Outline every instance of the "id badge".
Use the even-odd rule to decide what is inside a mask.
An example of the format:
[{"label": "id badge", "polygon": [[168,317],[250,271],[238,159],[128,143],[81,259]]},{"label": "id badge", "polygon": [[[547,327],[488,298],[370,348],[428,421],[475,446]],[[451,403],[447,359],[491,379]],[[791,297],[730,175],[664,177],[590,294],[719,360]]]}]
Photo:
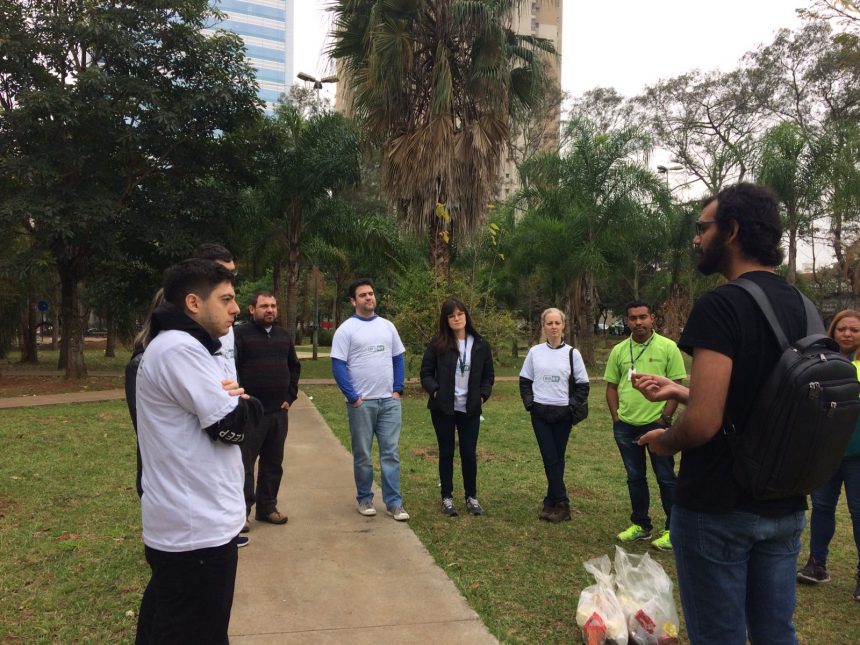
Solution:
[{"label": "id badge", "polygon": [[632,381],[633,376],[637,373],[635,367],[628,369],[628,381]]}]

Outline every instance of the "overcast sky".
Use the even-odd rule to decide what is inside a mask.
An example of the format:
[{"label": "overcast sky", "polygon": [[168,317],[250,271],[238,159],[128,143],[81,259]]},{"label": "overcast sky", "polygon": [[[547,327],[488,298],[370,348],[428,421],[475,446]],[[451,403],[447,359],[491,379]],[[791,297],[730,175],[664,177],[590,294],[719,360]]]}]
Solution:
[{"label": "overcast sky", "polygon": [[[793,27],[799,24],[794,8],[806,6],[804,0],[722,0],[718,2],[699,0],[616,0],[609,2],[589,2],[585,0],[563,0],[562,86],[564,90],[576,95],[596,86],[611,86],[627,96],[634,96],[646,85],[663,78],[668,78],[697,67],[704,70],[719,68],[727,71],[733,67],[744,53],[771,40],[775,31],[782,27]],[[318,77],[334,72],[322,52],[330,22],[329,0],[295,0],[295,72],[303,71]]]}]

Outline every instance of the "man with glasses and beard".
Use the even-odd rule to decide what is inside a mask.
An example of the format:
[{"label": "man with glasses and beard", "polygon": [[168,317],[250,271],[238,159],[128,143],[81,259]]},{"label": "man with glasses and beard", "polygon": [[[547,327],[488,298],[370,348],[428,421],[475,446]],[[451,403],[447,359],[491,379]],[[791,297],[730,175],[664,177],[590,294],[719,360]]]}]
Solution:
[{"label": "man with glasses and beard", "polygon": [[[703,295],[694,305],[678,345],[693,358],[689,388],[660,375],[634,374],[634,385],[651,401],[675,400],[687,405],[673,426],[651,430],[639,440],[653,452],[664,456],[682,452],[671,529],[681,599],[691,643],[729,645],[752,643],[797,643],[792,618],[795,605],[795,574],[807,500],[802,496],[763,501],[755,499],[734,480],[732,452],[722,428],[726,419],[743,428],[757,399],[758,393],[782,352],[768,323],[755,301],[743,289],[725,284]],[[765,293],[790,343],[806,335],[807,324],[804,305],[797,291],[773,270],[783,260],[780,245],[782,229],[777,199],[766,189],[747,183],[730,186],[704,202],[693,241],[700,271],[707,275],[718,273],[730,281],[742,277],[755,282]]]}]

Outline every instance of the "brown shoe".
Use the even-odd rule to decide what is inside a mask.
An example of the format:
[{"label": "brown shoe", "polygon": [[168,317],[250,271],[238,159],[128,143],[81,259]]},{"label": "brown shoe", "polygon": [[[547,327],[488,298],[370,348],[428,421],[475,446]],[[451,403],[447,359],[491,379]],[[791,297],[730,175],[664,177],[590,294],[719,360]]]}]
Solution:
[{"label": "brown shoe", "polygon": [[565,502],[559,502],[554,508],[547,520],[553,523],[559,523],[563,521],[571,520],[571,516],[569,503]]},{"label": "brown shoe", "polygon": [[243,533],[247,533],[250,531],[250,527],[248,519],[246,519],[246,520],[243,527],[240,532]]},{"label": "brown shoe", "polygon": [[554,505],[544,503],[543,507],[541,511],[538,516],[539,520],[549,521],[549,519],[555,509]]},{"label": "brown shoe", "polygon": [[279,511],[275,510],[263,516],[261,515],[256,515],[256,520],[278,525],[286,524],[288,522],[288,518],[286,515],[282,515]]}]

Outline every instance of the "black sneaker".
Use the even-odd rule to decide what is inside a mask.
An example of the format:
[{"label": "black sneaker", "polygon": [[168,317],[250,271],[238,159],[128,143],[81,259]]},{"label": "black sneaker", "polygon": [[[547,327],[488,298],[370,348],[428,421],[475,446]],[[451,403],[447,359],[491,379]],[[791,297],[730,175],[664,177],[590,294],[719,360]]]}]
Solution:
[{"label": "black sneaker", "polygon": [[475,515],[482,515],[484,511],[476,498],[472,497],[466,497],[465,502],[467,510],[470,514]]},{"label": "black sneaker", "polygon": [[455,507],[453,502],[453,498],[447,497],[441,500],[441,509],[442,513],[449,517],[453,517],[459,515]]},{"label": "black sneaker", "polygon": [[817,563],[813,556],[810,555],[806,564],[802,569],[797,572],[797,581],[806,584],[816,584],[828,582],[831,580],[825,565],[821,565]]}]

